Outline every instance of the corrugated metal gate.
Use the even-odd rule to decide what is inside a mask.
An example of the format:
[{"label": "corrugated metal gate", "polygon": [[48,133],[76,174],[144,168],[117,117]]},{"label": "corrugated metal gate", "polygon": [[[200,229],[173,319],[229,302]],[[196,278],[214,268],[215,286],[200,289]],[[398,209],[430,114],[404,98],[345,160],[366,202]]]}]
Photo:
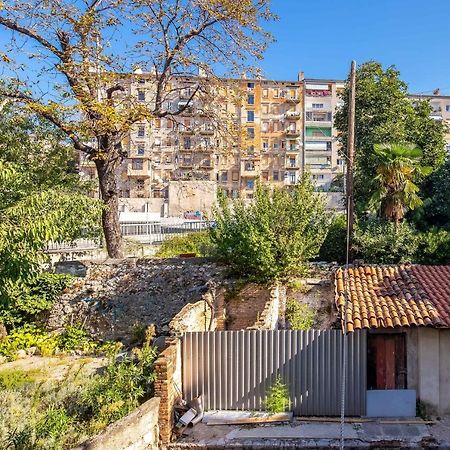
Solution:
[{"label": "corrugated metal gate", "polygon": [[[266,392],[279,373],[288,386],[294,415],[322,415],[331,416],[340,414],[340,400],[342,373],[341,360],[343,344],[343,336],[341,330],[319,330],[297,331],[292,330],[258,331],[238,331],[200,332],[186,333],[183,338],[182,352],[183,358],[183,388],[184,398],[188,400],[202,394],[206,410],[263,410]],[[347,374],[346,415],[360,416],[366,414],[366,331],[359,331],[348,335],[348,357]]]}]

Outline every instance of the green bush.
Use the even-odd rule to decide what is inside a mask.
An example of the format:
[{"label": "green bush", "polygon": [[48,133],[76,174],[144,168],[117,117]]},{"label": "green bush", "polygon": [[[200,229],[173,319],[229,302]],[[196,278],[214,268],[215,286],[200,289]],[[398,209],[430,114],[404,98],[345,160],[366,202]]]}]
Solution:
[{"label": "green bush", "polygon": [[200,232],[196,232],[190,233],[185,236],[175,236],[163,242],[155,256],[168,258],[169,257],[175,257],[184,253],[195,253],[198,257],[212,256],[213,252],[213,247],[208,231],[202,231]]},{"label": "green bush", "polygon": [[318,260],[330,262],[336,262],[342,264],[346,263],[346,252],[347,226],[346,215],[342,214],[336,214],[333,218],[325,239],[320,249]]},{"label": "green bush", "polygon": [[288,299],[286,306],[286,318],[288,321],[291,329],[296,330],[307,330],[311,329],[314,325],[316,317],[316,313],[309,305],[300,303],[294,299]]},{"label": "green bush", "polygon": [[443,229],[435,229],[422,233],[418,237],[419,241],[415,259],[415,262],[421,264],[450,264],[450,232]]},{"label": "green bush", "polygon": [[356,227],[354,241],[354,248],[358,258],[362,258],[366,264],[395,264],[413,262],[418,248],[419,240],[417,230],[411,225],[405,221],[401,222],[397,228],[394,223],[377,219],[372,219]]},{"label": "green bush", "polygon": [[218,257],[228,263],[233,272],[242,276],[247,276],[262,281],[267,281],[304,273],[307,261],[317,256],[327,230],[328,218],[325,212],[323,198],[315,191],[309,176],[305,176],[298,184],[289,189],[270,189],[257,184],[253,201],[248,206],[241,200],[233,200],[223,197],[219,197],[219,206],[214,210],[215,227],[210,230],[212,242],[216,245]]},{"label": "green bush", "polygon": [[63,352],[80,351],[84,353],[103,353],[110,354],[118,350],[120,343],[110,342],[99,344],[92,339],[83,327],[78,324],[68,326],[61,334],[51,333],[33,324],[28,324],[21,327],[13,329],[4,339],[0,340],[0,355],[6,356],[10,360],[16,359],[18,350],[26,350],[35,346],[38,355],[50,356],[56,353],[56,351]]},{"label": "green bush", "polygon": [[140,350],[136,350],[133,357],[124,357],[119,363],[112,360],[105,370],[104,374],[96,379],[88,388],[84,394],[84,403],[89,409],[92,417],[91,428],[96,432],[111,423],[123,417],[145,400],[151,397],[153,393],[153,385],[154,377],[153,364],[157,354],[155,348],[147,344]]},{"label": "green bush", "polygon": [[38,313],[50,309],[57,298],[72,282],[73,278],[69,275],[48,273],[43,272],[25,281],[5,285],[4,287],[8,294],[9,301],[0,306],[0,321],[8,325],[13,325],[32,321]]},{"label": "green bush", "polygon": [[25,350],[34,347],[36,348],[38,353],[44,356],[48,356],[53,354],[58,346],[58,337],[56,334],[52,334],[32,324],[29,324],[12,330],[9,334],[0,341],[0,354],[11,360],[16,358],[18,350]]},{"label": "green bush", "polygon": [[271,386],[269,388],[266,395],[265,406],[267,410],[271,413],[281,413],[286,411],[286,409],[289,409],[291,404],[289,400],[289,392],[280,375],[278,375],[274,384]]}]

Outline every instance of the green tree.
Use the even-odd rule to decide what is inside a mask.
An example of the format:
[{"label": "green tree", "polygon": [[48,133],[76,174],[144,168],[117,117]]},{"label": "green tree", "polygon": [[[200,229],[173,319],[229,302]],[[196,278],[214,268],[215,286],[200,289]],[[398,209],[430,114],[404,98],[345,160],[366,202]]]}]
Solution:
[{"label": "green tree", "polygon": [[66,145],[58,139],[58,133],[48,123],[37,121],[23,112],[20,115],[15,107],[8,107],[0,121],[0,143],[1,153],[6,159],[0,159],[0,321],[10,325],[24,320],[28,320],[40,311],[48,307],[55,296],[55,289],[61,290],[66,282],[58,278],[46,277],[41,274],[42,264],[48,260],[44,250],[48,241],[70,241],[82,236],[98,236],[101,205],[96,201],[80,193],[84,184],[80,182],[78,175],[71,171],[72,153],[68,147],[65,152],[52,150],[52,145]]},{"label": "green tree", "polygon": [[412,218],[420,229],[425,230],[431,227],[442,227],[450,229],[450,157],[444,164],[430,176],[422,186],[424,200],[423,205],[413,212]]},{"label": "green tree", "polygon": [[[216,123],[225,115],[218,101],[216,69],[220,67],[226,77],[253,71],[250,62],[260,59],[272,36],[262,28],[265,22],[274,18],[268,0],[110,0],[69,1],[13,0],[0,3],[0,26],[10,39],[5,53],[0,51],[0,64],[6,65],[5,72],[14,74],[10,88],[0,90],[1,94],[22,103],[54,124],[71,140],[77,151],[82,152],[96,164],[101,197],[106,207],[102,212],[102,220],[107,249],[110,256],[117,258],[123,255],[118,213],[118,168],[127,155],[124,140],[136,124],[159,118],[169,118],[176,122],[176,117],[195,105],[201,105],[201,114]],[[195,75],[195,84],[189,84],[191,92],[184,103],[174,101],[187,86],[179,82],[183,77]],[[148,99],[141,102],[129,85],[139,78],[144,81]]]},{"label": "green tree", "polygon": [[[356,211],[360,214],[366,211],[369,200],[376,189],[376,171],[378,163],[378,158],[374,150],[374,144],[386,142],[415,142],[423,151],[421,165],[430,166],[435,170],[445,161],[445,152],[444,128],[443,124],[430,118],[431,107],[428,101],[420,101],[415,104],[408,98],[407,85],[401,80],[398,70],[392,66],[385,69],[378,62],[370,61],[358,66],[356,74],[356,117],[355,140],[355,195]],[[340,139],[345,150],[347,142],[348,83],[342,94],[343,105],[337,112],[335,116],[336,127],[340,132]]]},{"label": "green tree", "polygon": [[430,175],[432,168],[428,166],[421,166],[420,162],[422,159],[422,150],[418,148],[413,144],[374,144],[374,152],[377,158],[377,162],[374,191],[370,200],[369,205],[379,212],[384,219],[392,221],[398,226],[399,222],[403,219],[407,210],[413,210],[422,204],[422,201],[418,195],[419,187],[413,182],[420,176]]},{"label": "green tree", "polygon": [[298,184],[291,189],[270,189],[257,184],[254,200],[247,206],[243,200],[232,200],[222,197],[219,202],[219,206],[214,212],[215,226],[211,231],[211,238],[216,247],[219,257],[226,261],[236,273],[246,276],[252,276],[262,280],[271,280],[305,272],[305,263],[316,256],[325,237],[329,220],[325,212],[324,199],[320,194],[315,192],[308,175],[305,175]]}]

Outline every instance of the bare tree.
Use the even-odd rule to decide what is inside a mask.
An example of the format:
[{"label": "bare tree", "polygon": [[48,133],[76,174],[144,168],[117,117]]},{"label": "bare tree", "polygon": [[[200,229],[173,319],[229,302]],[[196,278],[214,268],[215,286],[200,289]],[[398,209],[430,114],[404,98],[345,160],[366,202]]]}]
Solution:
[{"label": "bare tree", "polygon": [[[118,216],[117,169],[127,154],[123,141],[137,122],[162,117],[174,118],[186,111],[195,99],[203,97],[202,103],[208,105],[213,97],[216,73],[226,77],[240,76],[244,70],[249,73],[256,61],[261,58],[271,36],[260,25],[274,17],[269,8],[268,0],[9,0],[4,3],[0,2],[0,26],[8,30],[11,38],[5,52],[0,55],[8,88],[0,88],[0,95],[25,104],[32,111],[46,118],[65,133],[72,141],[76,149],[86,154],[96,165],[102,199],[105,205],[102,221],[109,257],[122,257],[122,244]],[[145,102],[139,102],[131,86],[136,77],[136,67],[150,77],[152,98]],[[176,97],[179,86],[174,80],[195,75],[195,86],[186,100],[174,107],[168,107],[168,99]]]}]

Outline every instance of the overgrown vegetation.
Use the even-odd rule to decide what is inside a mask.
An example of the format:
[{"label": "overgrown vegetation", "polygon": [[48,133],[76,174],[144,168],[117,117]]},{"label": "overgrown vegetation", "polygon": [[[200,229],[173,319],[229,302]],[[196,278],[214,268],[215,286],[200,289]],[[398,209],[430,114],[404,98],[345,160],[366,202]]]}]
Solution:
[{"label": "overgrown vegetation", "polygon": [[214,252],[214,248],[209,233],[205,230],[200,232],[196,232],[190,233],[185,236],[175,236],[164,241],[155,256],[166,258],[179,256],[181,254],[187,254],[192,253],[199,257],[213,256]]},{"label": "overgrown vegetation", "polygon": [[263,281],[285,278],[292,275],[305,273],[307,261],[316,256],[325,237],[329,220],[325,212],[323,199],[316,193],[308,174],[290,189],[272,189],[257,185],[253,202],[247,206],[242,199],[232,200],[221,196],[218,206],[213,215],[217,225],[210,230],[212,242],[216,247],[218,257],[228,263],[232,270],[242,276],[246,276]]},{"label": "overgrown vegetation", "polygon": [[285,411],[290,408],[291,403],[289,399],[289,391],[286,385],[283,381],[280,375],[278,375],[273,385],[268,388],[266,395],[266,399],[264,404],[267,411],[271,413],[281,413]]},{"label": "overgrown vegetation", "polygon": [[30,323],[14,329],[5,337],[0,340],[0,355],[4,356],[9,360],[15,360],[18,356],[18,351],[22,350],[27,351],[33,350],[33,354],[45,356],[50,356],[59,353],[68,353],[76,351],[86,354],[91,354],[95,353],[104,354],[110,354],[118,350],[122,345],[117,342],[112,342],[100,343],[93,340],[82,326],[78,324],[70,325],[60,334],[54,333],[50,333],[46,330]]},{"label": "overgrown vegetation", "polygon": [[296,330],[308,330],[314,327],[316,317],[316,311],[308,305],[304,303],[300,303],[294,299],[288,299],[286,306],[286,318],[289,324],[291,329]]},{"label": "overgrown vegetation", "polygon": [[154,376],[153,365],[156,355],[156,349],[150,345],[150,334],[143,347],[134,349],[132,353],[120,360],[113,356],[102,374],[86,377],[81,368],[61,381],[46,379],[43,373],[39,379],[36,373],[18,371],[14,372],[8,371],[6,375],[0,372],[0,447],[13,450],[43,450],[70,449],[90,435],[95,434],[109,424],[127,414],[141,403],[152,396]]}]

